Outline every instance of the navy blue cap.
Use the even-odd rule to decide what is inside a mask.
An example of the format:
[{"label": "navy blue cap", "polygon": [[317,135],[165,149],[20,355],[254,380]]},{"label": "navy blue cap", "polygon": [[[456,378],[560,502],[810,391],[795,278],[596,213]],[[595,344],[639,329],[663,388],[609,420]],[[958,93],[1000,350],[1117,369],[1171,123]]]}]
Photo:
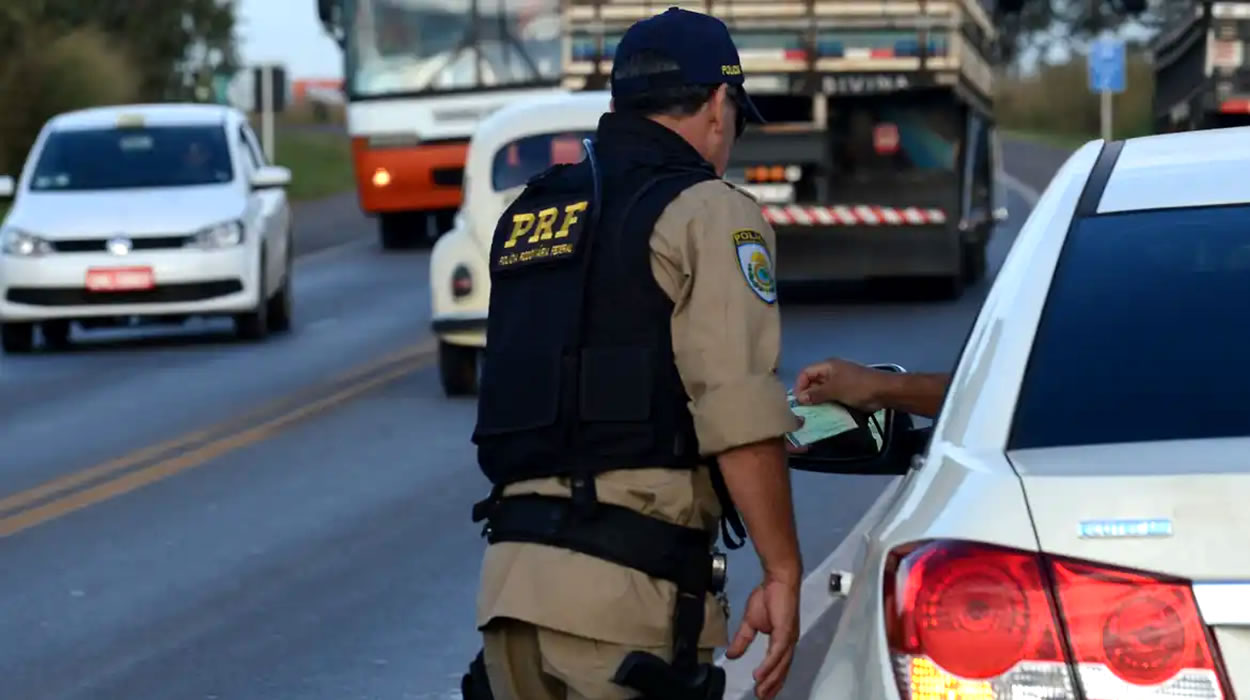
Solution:
[{"label": "navy blue cap", "polygon": [[746,121],[764,124],[764,120],[744,89],[744,76],[738,52],[725,23],[710,15],[672,7],[663,13],[638,21],[629,28],[619,42],[614,57],[614,67],[623,65],[638,52],[654,52],[668,57],[678,64],[680,70],[650,75],[625,78],[612,77],[611,90],[613,97],[635,95],[651,89],[684,85],[714,85],[723,83],[736,86],[735,98]]}]

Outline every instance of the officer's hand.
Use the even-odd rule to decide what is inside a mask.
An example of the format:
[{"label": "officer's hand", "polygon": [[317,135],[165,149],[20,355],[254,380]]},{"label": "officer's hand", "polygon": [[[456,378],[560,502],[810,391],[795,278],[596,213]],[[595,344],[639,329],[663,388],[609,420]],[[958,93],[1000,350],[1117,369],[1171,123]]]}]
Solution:
[{"label": "officer's hand", "polygon": [[739,629],[726,653],[727,658],[734,659],[741,657],[759,632],[769,635],[769,643],[765,657],[753,675],[756,682],[756,696],[761,700],[771,700],[780,692],[791,665],[799,634],[799,615],[798,610],[799,582],[784,582],[767,578],[750,594]]},{"label": "officer's hand", "polygon": [[804,368],[797,377],[794,388],[794,394],[799,403],[807,405],[831,402],[837,402],[871,414],[881,409],[876,397],[880,395],[880,385],[889,373],[837,358],[831,358]]}]

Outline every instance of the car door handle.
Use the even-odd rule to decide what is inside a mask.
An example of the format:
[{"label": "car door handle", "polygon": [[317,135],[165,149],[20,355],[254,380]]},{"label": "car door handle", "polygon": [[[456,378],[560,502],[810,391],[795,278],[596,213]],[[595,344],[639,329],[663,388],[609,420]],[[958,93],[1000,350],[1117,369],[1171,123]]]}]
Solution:
[{"label": "car door handle", "polygon": [[830,573],[829,586],[830,594],[837,597],[846,597],[849,593],[853,579],[853,573],[843,570],[835,570]]}]

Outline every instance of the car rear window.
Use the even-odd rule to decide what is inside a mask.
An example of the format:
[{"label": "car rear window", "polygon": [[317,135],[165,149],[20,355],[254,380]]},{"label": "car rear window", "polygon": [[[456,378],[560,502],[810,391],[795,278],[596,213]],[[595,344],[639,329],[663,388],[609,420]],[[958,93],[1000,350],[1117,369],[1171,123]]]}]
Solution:
[{"label": "car rear window", "polygon": [[73,191],[185,186],[227,183],[233,179],[233,169],[224,128],[220,126],[163,126],[136,128],[113,128],[57,131],[49,135],[39,156],[31,183],[32,191]]},{"label": "car rear window", "polygon": [[1067,239],[1050,289],[1022,385],[1010,440],[1011,449],[1143,441],[1250,436],[1250,207],[1236,206],[1103,215],[1083,220]]},{"label": "car rear window", "polygon": [[554,165],[579,162],[584,156],[583,139],[593,137],[592,131],[541,134],[528,136],[509,143],[496,152],[492,166],[492,186],[494,190],[501,191],[523,185],[532,177]]}]

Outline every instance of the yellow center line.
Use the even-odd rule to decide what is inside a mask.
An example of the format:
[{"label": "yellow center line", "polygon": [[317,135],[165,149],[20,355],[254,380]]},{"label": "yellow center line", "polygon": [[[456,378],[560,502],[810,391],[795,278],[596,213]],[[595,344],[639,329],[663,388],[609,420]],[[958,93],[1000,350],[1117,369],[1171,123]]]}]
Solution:
[{"label": "yellow center line", "polygon": [[215,458],[272,436],[285,427],[415,371],[427,365],[431,357],[425,356],[414,358],[389,370],[247,430],[217,439],[179,456],[167,459],[28,510],[0,519],[0,539],[44,522],[129,492],[149,484],[202,465]]},{"label": "yellow center line", "polygon": [[[134,467],[172,452],[192,446],[224,432],[233,432],[266,416],[287,408],[301,397],[297,395],[277,399],[247,413],[157,444],[56,479],[0,499],[0,517],[47,497]],[[388,366],[426,357],[435,347],[434,341],[428,341],[408,346],[351,369],[326,384],[331,387],[353,381],[365,375]]]}]

